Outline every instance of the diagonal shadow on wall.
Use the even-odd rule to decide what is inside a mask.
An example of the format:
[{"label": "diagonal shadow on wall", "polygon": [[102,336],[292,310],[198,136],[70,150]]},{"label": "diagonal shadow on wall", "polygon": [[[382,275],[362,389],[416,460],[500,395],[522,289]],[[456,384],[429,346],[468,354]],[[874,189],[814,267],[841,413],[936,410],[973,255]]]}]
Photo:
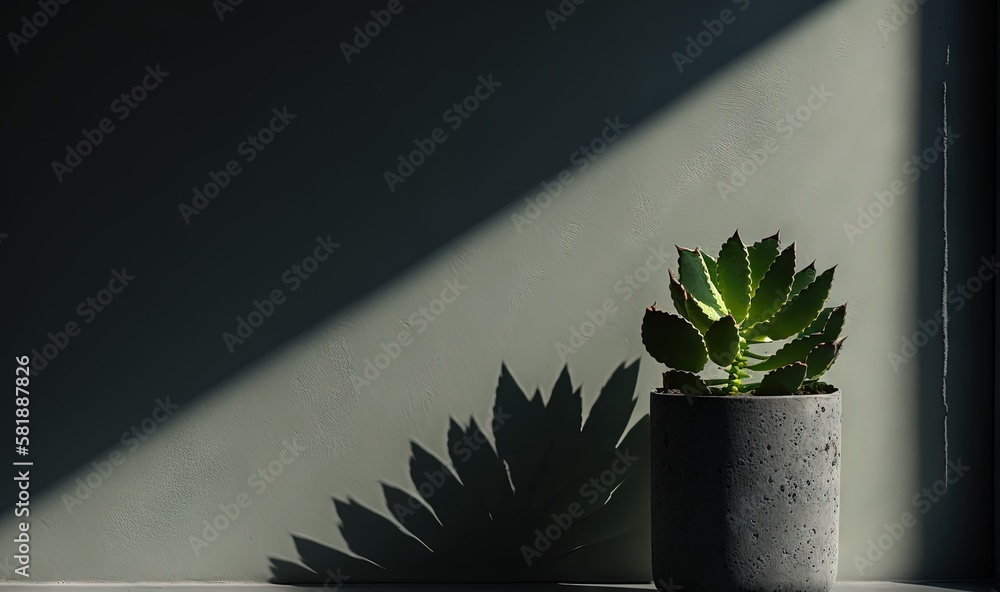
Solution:
[{"label": "diagonal shadow on wall", "polygon": [[[164,5],[147,14],[140,3],[122,3],[113,9],[77,7],[74,19],[61,19],[19,56],[10,73],[21,92],[5,93],[5,135],[20,139],[0,149],[10,171],[9,194],[34,197],[0,204],[0,219],[11,220],[0,254],[5,277],[30,279],[30,288],[4,291],[0,307],[17,312],[4,327],[4,350],[11,358],[63,342],[33,384],[46,403],[32,408],[33,492],[40,493],[119,445],[124,433],[147,418],[159,398],[192,412],[201,397],[329,318],[358,304],[569,165],[568,156],[602,133],[605,119],[619,117],[633,132],[645,119],[817,7],[823,0],[769,4],[745,1],[626,3],[590,0],[553,24],[545,11],[559,7],[521,0],[436,6],[413,4],[348,64],[339,45],[353,36],[352,26],[369,20],[370,3],[315,3],[292,10],[280,3],[243,4],[221,23],[206,4],[193,11],[179,4]],[[157,61],[171,76],[75,171],[58,184],[47,166],[81,125],[93,126],[111,99]],[[236,145],[284,104],[297,118],[202,211],[185,224],[177,209],[236,155]],[[475,90],[479,76],[491,75],[504,84],[403,183],[389,190],[382,174],[442,122],[442,112]],[[285,288],[289,301],[231,353],[221,337],[276,288]],[[281,273],[313,252],[318,236],[342,244],[297,293],[289,294]],[[137,279],[95,316],[78,317],[81,303],[109,283],[109,270],[124,267]],[[705,30],[709,21],[714,31],[724,9],[737,16],[716,35]],[[65,339],[66,321],[76,321],[83,334]],[[673,53],[692,55],[680,72]]]}]

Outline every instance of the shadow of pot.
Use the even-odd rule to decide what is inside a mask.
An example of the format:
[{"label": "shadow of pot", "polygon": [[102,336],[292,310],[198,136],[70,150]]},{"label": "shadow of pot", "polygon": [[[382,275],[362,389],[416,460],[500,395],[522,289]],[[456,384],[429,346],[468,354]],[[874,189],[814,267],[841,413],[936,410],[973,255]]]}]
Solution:
[{"label": "shadow of pot", "polygon": [[655,582],[670,582],[688,592],[769,592],[778,591],[829,592],[837,574],[840,476],[841,399],[840,391],[831,394],[784,396],[697,396],[689,399],[679,394],[651,393],[651,465],[652,570]]}]

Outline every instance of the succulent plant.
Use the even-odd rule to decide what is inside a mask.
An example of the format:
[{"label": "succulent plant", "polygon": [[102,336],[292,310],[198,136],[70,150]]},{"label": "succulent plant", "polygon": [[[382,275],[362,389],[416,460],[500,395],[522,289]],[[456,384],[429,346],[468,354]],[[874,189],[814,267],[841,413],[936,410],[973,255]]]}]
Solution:
[{"label": "succulent plant", "polygon": [[[677,248],[679,255],[679,278],[669,271],[670,295],[678,315],[656,309],[656,304],[646,309],[641,328],[642,341],[649,355],[670,368],[664,375],[664,389],[677,389],[689,394],[724,394],[789,395],[819,386],[818,379],[834,364],[846,338],[840,336],[846,317],[846,304],[833,308],[824,308],[831,289],[835,266],[817,275],[815,261],[797,272],[795,242],[781,251],[779,233],[746,247],[737,232],[721,246],[717,259],[698,249]],[[696,374],[704,369],[709,360],[726,370],[726,378],[704,379]],[[751,351],[750,347],[779,341],[793,338],[771,354],[764,355]],[[766,372],[758,383],[742,382],[752,376],[749,371]]]}]

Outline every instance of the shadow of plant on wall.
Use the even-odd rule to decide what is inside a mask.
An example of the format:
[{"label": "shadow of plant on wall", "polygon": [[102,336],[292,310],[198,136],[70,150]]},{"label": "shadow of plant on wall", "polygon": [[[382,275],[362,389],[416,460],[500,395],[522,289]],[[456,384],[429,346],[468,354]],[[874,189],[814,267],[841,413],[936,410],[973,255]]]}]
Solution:
[{"label": "shadow of plant on wall", "polygon": [[495,449],[472,418],[466,428],[452,420],[447,435],[450,464],[446,464],[415,442],[411,442],[410,472],[412,493],[383,482],[382,488],[391,519],[352,500],[334,500],[341,531],[351,554],[293,534],[301,564],[271,557],[272,583],[439,581],[544,581],[649,582],[649,415],[645,415],[623,436],[636,404],[635,391],[639,361],[620,365],[607,381],[583,423],[581,390],[573,388],[567,367],[562,369],[546,405],[538,389],[530,399],[502,365],[493,411],[492,431]]}]

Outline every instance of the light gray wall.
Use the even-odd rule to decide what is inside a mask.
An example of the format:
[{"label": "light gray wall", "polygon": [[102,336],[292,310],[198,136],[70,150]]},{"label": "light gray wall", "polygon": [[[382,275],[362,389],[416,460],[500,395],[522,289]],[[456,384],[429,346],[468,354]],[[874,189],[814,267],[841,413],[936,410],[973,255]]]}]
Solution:
[{"label": "light gray wall", "polygon": [[[784,241],[798,240],[801,263],[817,258],[819,268],[839,264],[831,302],[849,301],[848,346],[829,378],[845,392],[840,579],[908,579],[921,576],[921,521],[862,572],[855,562],[912,504],[924,486],[919,474],[915,360],[893,369],[887,359],[915,329],[916,190],[901,166],[916,151],[918,26],[915,18],[884,37],[877,23],[892,12],[890,0],[842,0],[828,3],[717,73],[647,120],[631,123],[627,132],[519,233],[511,215],[526,215],[524,200],[460,236],[421,265],[356,306],[327,319],[308,334],[175,413],[70,514],[64,501],[93,468],[84,467],[33,501],[34,537],[32,573],[35,581],[265,580],[268,555],[296,558],[289,533],[298,533],[343,548],[330,496],[349,497],[384,511],[379,481],[407,486],[408,440],[415,439],[444,457],[448,416],[486,422],[502,360],[526,389],[549,389],[564,361],[589,404],[611,371],[624,360],[641,359],[639,415],[647,410],[647,390],[658,382],[659,369],[644,353],[637,334],[643,306],[668,299],[665,269],[660,269],[629,299],[618,284],[647,263],[650,249],[670,252],[675,244],[715,249],[737,226],[747,241],[781,230]],[[350,382],[406,324],[406,319],[439,295],[450,279],[469,286],[369,387]],[[219,538],[195,556],[189,539],[242,492],[252,503]],[[618,299],[619,309],[596,334],[563,361],[556,348],[607,299]],[[875,194],[899,180],[906,191],[860,235],[849,237],[844,224],[858,224],[858,209],[875,205]],[[280,456],[284,443],[296,439],[306,450],[261,492],[248,485],[248,476]],[[762,149],[769,152],[743,188],[723,199],[718,184]],[[789,135],[778,124],[797,113],[809,118]],[[822,88],[833,94],[814,111],[808,107],[811,93]],[[663,76],[680,76],[665,55]],[[5,514],[0,529],[12,533],[14,517]]]}]

